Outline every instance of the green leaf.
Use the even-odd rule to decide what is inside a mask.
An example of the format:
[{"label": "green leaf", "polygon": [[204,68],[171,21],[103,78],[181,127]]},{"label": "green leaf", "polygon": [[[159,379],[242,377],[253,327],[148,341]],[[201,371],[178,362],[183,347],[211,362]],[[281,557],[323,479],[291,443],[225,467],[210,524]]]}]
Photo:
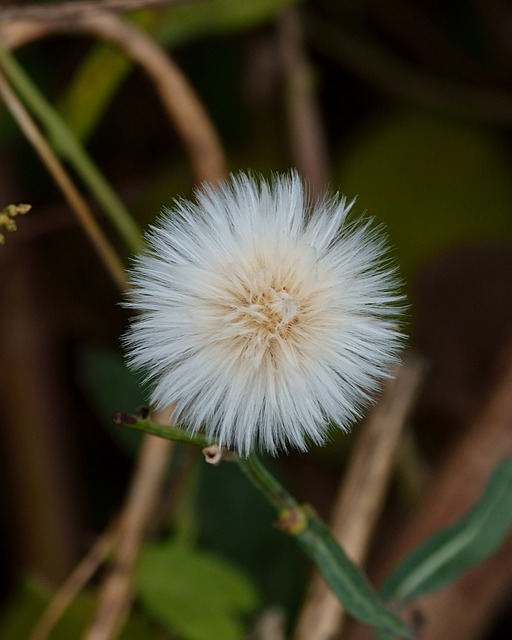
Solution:
[{"label": "green leaf", "polygon": [[358,196],[357,211],[366,210],[385,224],[396,253],[402,273],[407,276],[428,260],[456,245],[509,235],[512,230],[512,185],[506,152],[499,137],[487,130],[445,118],[414,112],[401,112],[366,124],[352,136],[351,146],[345,145],[341,151],[341,165],[337,172],[337,184],[348,197]]},{"label": "green leaf", "polygon": [[338,597],[347,611],[357,619],[375,627],[382,632],[403,637],[410,637],[408,627],[387,609],[368,583],[364,574],[346,555],[333,538],[328,528],[315,517],[311,517],[308,521],[307,529],[295,536],[315,563],[318,569],[327,583]]},{"label": "green leaf", "polygon": [[142,435],[136,431],[120,428],[112,423],[113,413],[120,410],[135,413],[138,407],[147,403],[147,395],[138,377],[128,369],[120,353],[111,350],[98,348],[89,348],[84,354],[82,359],[80,377],[94,410],[112,436],[127,453],[133,454],[137,451]]},{"label": "green leaf", "polygon": [[79,68],[69,88],[59,102],[59,111],[79,140],[83,142],[88,139],[99,121],[105,113],[118,87],[132,68],[131,62],[121,53],[104,44],[97,44]]},{"label": "green leaf", "polygon": [[[274,516],[274,511],[265,498],[240,472],[235,464],[221,464],[217,468],[203,463],[200,467],[200,481],[197,493],[196,510],[200,528],[200,538],[209,548],[245,571],[257,584],[265,601],[278,605],[289,611],[295,611],[300,605],[309,576],[308,563],[301,549],[274,527],[268,526]],[[273,459],[267,461],[271,469],[277,471],[278,464]]]},{"label": "green leaf", "polygon": [[[16,591],[11,597],[0,617],[0,638],[7,640],[26,640],[30,634],[51,599],[52,595],[48,590],[43,588],[30,578],[21,580]],[[48,640],[65,640],[81,637],[82,633],[90,623],[97,603],[96,595],[89,591],[85,591],[75,599],[57,622],[48,636]],[[170,637],[154,626],[151,621],[139,613],[132,613],[118,640],[138,640],[142,638],[163,640]]]},{"label": "green leaf", "polygon": [[[103,43],[95,44],[90,53],[81,64],[74,76],[73,81],[59,102],[59,111],[75,134],[82,142],[88,139],[98,122],[103,116],[119,86],[129,73],[133,66],[132,62],[119,50]],[[159,14],[154,11],[138,11],[131,15],[131,21],[139,27],[151,30],[158,21]]]},{"label": "green leaf", "polygon": [[236,569],[212,554],[183,546],[169,541],[148,546],[142,553],[137,574],[137,588],[143,604],[149,613],[170,629],[178,633],[181,640],[241,640],[244,636],[244,627],[239,614],[251,612],[257,606],[257,595],[251,582]]},{"label": "green leaf", "polygon": [[481,499],[468,514],[458,522],[437,533],[406,557],[382,586],[381,595],[386,599],[394,599],[405,602],[436,590],[447,584],[494,552],[500,545],[512,526],[512,460],[506,460],[498,465],[491,478]]}]

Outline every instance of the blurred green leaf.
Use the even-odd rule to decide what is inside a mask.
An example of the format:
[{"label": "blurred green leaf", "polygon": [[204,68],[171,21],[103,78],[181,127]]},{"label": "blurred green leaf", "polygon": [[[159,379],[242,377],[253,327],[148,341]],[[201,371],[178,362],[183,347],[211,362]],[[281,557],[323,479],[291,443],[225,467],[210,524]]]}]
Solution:
[{"label": "blurred green leaf", "polygon": [[25,580],[20,582],[17,590],[7,602],[7,604],[0,617],[0,638],[5,638],[11,640],[26,640],[42,612],[46,602],[46,599],[42,592],[29,580]]},{"label": "blurred green leaf", "polygon": [[386,600],[395,599],[404,602],[438,589],[450,582],[494,552],[500,545],[512,526],[512,460],[504,460],[496,469],[491,478],[481,499],[471,511],[457,523],[437,533],[406,557],[382,586],[381,594]]},{"label": "blurred green leaf", "polygon": [[[16,592],[11,598],[0,619],[0,638],[7,640],[26,640],[51,599],[51,594],[30,579],[21,580]],[[86,591],[76,598],[56,624],[48,636],[48,640],[68,640],[79,637],[90,622],[96,606],[96,595]],[[139,640],[143,638],[154,640],[163,640],[170,636],[162,630],[158,628],[148,619],[138,612],[131,615],[118,640]]]},{"label": "blurred green leaf", "polygon": [[261,23],[272,18],[287,7],[296,4],[299,0],[244,0],[244,2],[233,2],[233,0],[204,0],[188,4],[178,5],[169,9],[156,34],[158,40],[165,45],[173,46],[202,36],[226,33],[256,26]]},{"label": "blurred green leaf", "polygon": [[[131,19],[139,26],[145,28],[164,46],[173,47],[202,36],[225,33],[255,26],[270,19],[283,9],[297,2],[297,0],[245,0],[241,3],[230,0],[204,0],[204,1],[168,7],[164,10],[140,11],[133,14]],[[60,111],[79,139],[84,142],[90,135],[103,115],[117,89],[131,69],[133,65],[123,54],[104,44],[97,44],[79,68],[72,82],[60,103]]]},{"label": "blurred green leaf", "polygon": [[[268,525],[274,517],[274,510],[235,465],[222,463],[219,467],[203,464],[199,466],[200,472],[196,509],[199,522],[201,539],[205,545],[248,573],[255,581],[267,605],[279,604],[290,613],[299,609],[309,574],[308,564],[298,545],[293,544],[275,528]],[[279,472],[279,466],[274,459],[265,461],[274,473]]]},{"label": "blurred green leaf", "polygon": [[328,528],[316,518],[312,517],[308,521],[307,529],[295,536],[306,552],[314,561],[326,582],[338,597],[348,612],[359,620],[363,621],[381,631],[402,637],[409,637],[407,626],[387,609],[377,595],[370,586],[365,576],[359,568],[351,562],[333,538]]},{"label": "blurred green leaf", "polygon": [[[102,43],[98,43],[92,47],[91,51],[79,67],[69,87],[59,102],[59,110],[72,130],[82,142],[88,139],[98,122],[104,114],[119,86],[133,66],[130,60],[117,49]],[[151,31],[158,21],[159,13],[155,11],[139,11],[131,15],[131,21],[138,26]]]},{"label": "blurred green leaf", "polygon": [[119,353],[110,350],[98,348],[89,348],[83,354],[80,377],[95,412],[111,435],[128,454],[135,454],[141,439],[141,434],[129,429],[121,429],[112,423],[112,415],[117,411],[121,410],[128,413],[136,413],[137,408],[147,403],[147,395],[139,378],[127,368],[123,358]]},{"label": "blurred green leaf", "polygon": [[106,45],[100,44],[94,46],[90,54],[80,66],[64,96],[59,102],[59,111],[81,142],[86,141],[107,109],[118,87],[132,67],[130,61],[121,53]]},{"label": "blurred green leaf", "polygon": [[172,630],[176,631],[183,640],[239,640],[244,637],[244,627],[239,614],[251,612],[256,607],[258,598],[251,582],[236,569],[212,554],[168,541],[148,546],[142,553],[137,574],[137,588],[143,604],[149,613]]},{"label": "blurred green leaf", "polygon": [[507,159],[499,139],[487,130],[432,115],[408,112],[385,117],[376,123],[367,124],[352,137],[352,142],[343,148],[336,178],[340,188],[349,198],[358,194],[357,209],[365,209],[379,220],[385,222],[404,274],[412,272],[420,265],[443,250],[458,244],[501,236],[512,231],[512,183]]}]

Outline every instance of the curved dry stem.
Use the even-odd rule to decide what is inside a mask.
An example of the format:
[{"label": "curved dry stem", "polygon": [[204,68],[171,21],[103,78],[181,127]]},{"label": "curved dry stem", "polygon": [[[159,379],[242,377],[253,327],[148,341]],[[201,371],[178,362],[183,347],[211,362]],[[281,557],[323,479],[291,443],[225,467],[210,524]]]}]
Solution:
[{"label": "curved dry stem", "polygon": [[84,27],[96,36],[101,37],[116,45],[132,59],[140,64],[150,77],[166,111],[182,138],[195,171],[197,181],[215,181],[225,175],[226,168],[224,155],[220,141],[202,105],[185,77],[160,46],[140,29],[112,14],[100,13],[89,17],[85,16],[83,20]]},{"label": "curved dry stem", "polygon": [[117,254],[98,224],[92,212],[70,178],[63,166],[13,90],[2,73],[0,73],[0,96],[16,121],[25,136],[37,153],[57,184],[71,208],[118,288],[124,290],[127,286],[127,282],[124,267]]},{"label": "curved dry stem", "polygon": [[285,103],[288,119],[292,156],[299,171],[308,181],[313,193],[320,194],[324,192],[329,179],[327,146],[319,109],[314,92],[314,81],[313,72],[305,54],[300,22],[298,13],[295,8],[289,8],[282,13],[278,22],[278,40],[284,77]]},{"label": "curved dry stem", "polygon": [[42,24],[24,21],[13,23],[0,27],[0,33],[7,47],[15,48],[33,40],[58,33],[77,33],[92,35],[116,46],[131,59],[142,67],[150,78],[168,116],[181,138],[189,156],[197,182],[206,181],[215,182],[226,175],[225,155],[219,138],[206,112],[190,84],[162,47],[143,31],[117,15],[101,11],[95,12],[75,18],[71,21],[63,21]]}]

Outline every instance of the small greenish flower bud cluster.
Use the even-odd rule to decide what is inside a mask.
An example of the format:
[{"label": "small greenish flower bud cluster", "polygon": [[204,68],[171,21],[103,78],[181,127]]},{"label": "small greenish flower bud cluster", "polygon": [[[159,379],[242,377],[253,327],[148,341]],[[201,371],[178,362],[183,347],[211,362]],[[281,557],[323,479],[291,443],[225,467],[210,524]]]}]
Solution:
[{"label": "small greenish flower bud cluster", "polygon": [[[14,218],[19,215],[24,215],[31,209],[31,205],[27,204],[8,204],[0,213],[0,228],[8,232],[13,232],[17,230],[16,222]],[[0,244],[5,244],[5,235],[0,232]]]}]

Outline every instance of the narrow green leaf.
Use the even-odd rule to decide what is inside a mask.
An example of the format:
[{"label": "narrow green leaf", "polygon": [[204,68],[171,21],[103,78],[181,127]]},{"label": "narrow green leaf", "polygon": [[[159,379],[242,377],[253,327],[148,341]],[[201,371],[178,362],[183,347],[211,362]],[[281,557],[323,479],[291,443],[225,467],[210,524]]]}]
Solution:
[{"label": "narrow green leaf", "polygon": [[406,557],[386,581],[381,590],[382,597],[388,600],[395,599],[403,602],[411,600],[421,595],[437,590],[493,553],[500,545],[512,526],[512,460],[505,460],[497,466],[480,501],[461,520],[437,533]]},{"label": "narrow green leaf", "polygon": [[409,637],[409,631],[406,625],[389,611],[369,584],[361,570],[349,559],[333,537],[327,527],[306,507],[299,505],[295,499],[261,463],[257,457],[253,455],[246,458],[236,458],[238,465],[255,486],[261,491],[278,512],[282,530],[296,538],[305,552],[310,557],[325,580],[350,614],[356,618],[374,627],[382,633],[403,637]]},{"label": "narrow green leaf", "polygon": [[348,612],[356,618],[373,626],[382,632],[395,636],[406,637],[410,636],[407,626],[387,609],[367,581],[366,577],[358,567],[353,564],[333,538],[328,528],[314,517],[308,519],[308,527],[296,536],[305,551],[313,560],[327,583],[338,597]]},{"label": "narrow green leaf", "polygon": [[251,612],[256,606],[258,598],[252,583],[240,572],[213,554],[183,546],[172,541],[149,545],[142,553],[137,574],[137,588],[143,604],[149,613],[174,632],[183,640],[241,640],[244,636],[244,627],[239,614]]},{"label": "narrow green leaf", "polygon": [[366,120],[357,129],[349,146],[343,144],[336,182],[348,196],[358,195],[358,208],[366,209],[385,225],[394,246],[401,273],[405,275],[412,273],[428,260],[457,245],[509,235],[512,228],[512,187],[507,153],[499,136],[487,129],[470,125],[454,119],[417,111],[398,111],[374,120]]},{"label": "narrow green leaf", "polygon": [[[78,68],[69,87],[59,102],[58,109],[79,140],[83,142],[87,140],[102,117],[120,85],[133,67],[132,61],[116,48],[101,42],[94,45],[90,52]],[[137,11],[131,15],[130,19],[134,24],[151,32],[159,21],[159,11]]]},{"label": "narrow green leaf", "polygon": [[142,233],[137,223],[133,218],[113,188],[85,150],[78,139],[54,107],[52,103],[48,101],[15,57],[0,44],[0,65],[23,101],[27,104],[28,108],[41,122],[48,138],[59,155],[70,163],[95,197],[129,249],[133,251],[139,250],[142,242]]}]

